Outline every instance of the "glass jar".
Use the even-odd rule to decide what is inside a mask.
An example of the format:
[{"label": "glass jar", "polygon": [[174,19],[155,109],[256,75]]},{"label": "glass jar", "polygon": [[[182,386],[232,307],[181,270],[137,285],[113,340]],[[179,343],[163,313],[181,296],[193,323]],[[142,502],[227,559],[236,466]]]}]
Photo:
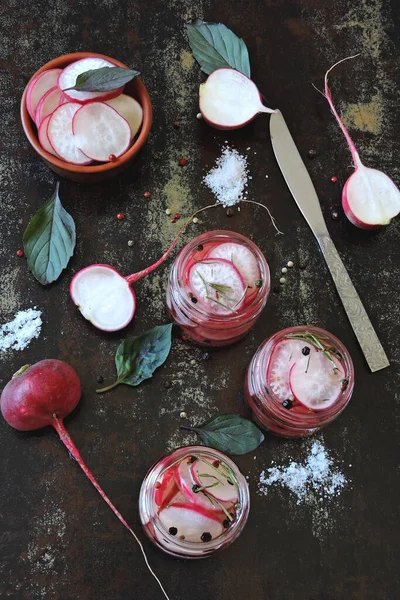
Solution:
[{"label": "glass jar", "polygon": [[[239,536],[247,520],[250,506],[250,499],[247,481],[232,460],[219,451],[203,446],[186,446],[174,450],[152,466],[145,477],[141,487],[139,501],[139,513],[144,530],[152,542],[162,550],[175,557],[195,559],[207,557],[217,551],[227,547]],[[224,481],[224,472],[229,473],[229,477],[236,483],[234,487],[228,485],[228,492],[233,488],[235,499],[237,494],[237,499],[231,507],[231,502],[210,500],[202,491],[193,492],[192,484],[198,488],[193,479],[187,487],[186,473],[192,473],[198,463],[198,471],[208,470],[207,484],[211,493],[214,489],[209,482]],[[217,534],[212,538],[209,530],[214,532],[217,528]],[[217,469],[209,465],[217,465]],[[220,509],[221,503],[225,509]]]},{"label": "glass jar", "polygon": [[[246,374],[245,383],[245,397],[255,421],[263,428],[278,436],[287,437],[299,437],[311,435],[332,422],[344,410],[352,395],[354,384],[354,369],[351,357],[343,344],[329,332],[313,326],[298,326],[282,330],[268,339],[259,347],[251,361]],[[328,364],[330,377],[335,380],[335,389],[339,393],[326,401],[329,406],[324,408],[325,398],[316,399],[315,408],[310,408],[310,404],[299,402],[293,394],[293,383],[302,394],[314,393],[313,389],[324,389],[324,395],[328,393],[324,387],[324,374]],[[287,367],[289,373],[288,377],[298,377],[294,382],[290,379],[289,387],[283,379],[279,379],[279,359],[282,359],[283,373]],[[287,348],[285,357],[282,340],[299,339],[297,348]],[[324,351],[309,343],[302,341],[305,334],[308,341],[312,335],[323,346]],[[303,360],[304,370],[297,367],[294,374],[289,370],[296,360]],[[318,373],[318,360],[329,361],[322,364],[323,370]],[[309,361],[310,351],[313,351],[314,365]],[[293,352],[300,352],[297,357],[293,357]],[[289,397],[283,399],[286,391]],[[280,392],[275,394],[274,389]],[[277,354],[273,356],[274,349]]]},{"label": "glass jar", "polygon": [[[181,250],[171,268],[169,276],[167,291],[167,304],[172,318],[181,328],[185,337],[199,344],[207,346],[222,346],[231,344],[244,337],[257,320],[266,303],[270,289],[270,274],[268,265],[264,256],[258,247],[249,239],[237,233],[223,230],[217,230],[202,234],[191,241]],[[257,272],[257,279],[253,282],[246,281],[247,286],[244,293],[244,298],[239,307],[234,310],[230,309],[223,314],[217,312],[224,295],[217,301],[218,295],[216,291],[210,290],[215,296],[214,302],[206,306],[193,295],[192,290],[189,286],[189,274],[190,268],[200,261],[212,261],[208,256],[223,244],[237,243],[245,248],[245,252],[250,251],[252,256],[251,261]]]}]

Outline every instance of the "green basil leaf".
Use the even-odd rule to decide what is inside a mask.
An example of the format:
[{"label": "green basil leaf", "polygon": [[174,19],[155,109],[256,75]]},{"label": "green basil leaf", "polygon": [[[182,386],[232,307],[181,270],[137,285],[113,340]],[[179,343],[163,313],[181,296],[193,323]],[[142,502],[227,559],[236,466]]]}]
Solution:
[{"label": "green basil leaf", "polygon": [[240,455],[248,453],[257,448],[264,440],[264,435],[253,422],[238,415],[234,414],[227,414],[214,417],[203,424],[196,427],[180,427],[197,433],[205,444],[228,454],[235,455]]},{"label": "green basil leaf", "polygon": [[95,391],[102,393],[115,387],[121,383],[132,386],[136,386],[146,379],[151,378],[155,370],[163,364],[169,355],[171,345],[172,323],[167,325],[157,326],[139,335],[127,339],[118,347],[115,358],[117,373],[117,380],[111,385]]},{"label": "green basil leaf", "polygon": [[224,25],[220,23],[207,23],[198,18],[186,24],[190,47],[194,56],[200,65],[202,71],[208,74],[212,73],[215,69],[230,67],[235,69],[250,77],[250,64],[248,51],[243,39],[239,38],[229,29]]},{"label": "green basil leaf", "polygon": [[97,69],[89,70],[77,76],[76,81],[74,86],[62,91],[75,90],[85,92],[100,92],[113,90],[123,86],[141,73],[137,72],[139,71],[118,67],[104,67]]},{"label": "green basil leaf", "polygon": [[52,196],[36,213],[25,230],[23,238],[25,254],[28,260],[28,269],[42,285],[46,285],[58,279],[63,269],[65,269],[74,251],[76,240],[76,233],[74,220],[68,212],[62,206],[58,193],[60,183],[57,183],[56,188]]}]

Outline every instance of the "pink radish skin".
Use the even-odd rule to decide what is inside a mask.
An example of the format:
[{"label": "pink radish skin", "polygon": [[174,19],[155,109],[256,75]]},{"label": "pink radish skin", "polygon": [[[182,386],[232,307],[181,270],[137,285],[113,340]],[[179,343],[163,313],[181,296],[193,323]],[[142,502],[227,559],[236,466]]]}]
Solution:
[{"label": "pink radish skin", "polygon": [[48,139],[47,132],[48,123],[52,115],[47,115],[42,121],[38,131],[38,139],[44,150],[55,156],[58,156],[51,145]]},{"label": "pink radish skin", "polygon": [[141,550],[147,566],[167,599],[169,599],[161,584],[149,565],[141,542],[120,513],[102,489],[86,465],[63,424],[63,419],[73,411],[79,402],[81,394],[81,384],[77,373],[71,366],[62,361],[51,359],[45,359],[31,366],[26,365],[17,372],[4,388],[0,400],[0,406],[3,417],[10,426],[20,431],[33,431],[49,425],[53,426],[62,442],[103,499],[128,531],[133,535]]},{"label": "pink radish skin", "polygon": [[39,103],[36,110],[35,117],[35,122],[38,129],[39,129],[41,123],[46,116],[51,115],[54,111],[61,103],[61,97],[62,95],[57,87],[57,85],[49,90],[42,98]]},{"label": "pink radish skin", "polygon": [[47,91],[57,85],[57,81],[59,76],[62,71],[61,69],[52,69],[50,70],[44,71],[37,76],[29,85],[27,92],[27,98],[26,102],[28,111],[32,120],[35,122],[35,117],[36,109],[40,101]]},{"label": "pink radish skin", "polygon": [[350,56],[336,63],[325,73],[325,96],[336,119],[346,139],[352,154],[355,171],[346,182],[342,194],[342,206],[347,217],[353,225],[363,229],[375,229],[389,224],[391,220],[400,213],[400,191],[391,179],[382,172],[371,168],[365,167],[361,161],[354,143],[334,106],[328,84],[328,74],[339,64],[356,56]]},{"label": "pink radish skin", "polygon": [[101,101],[113,98],[121,94],[124,88],[122,87],[106,92],[85,92],[74,90],[65,91],[69,88],[74,86],[78,75],[89,70],[93,70],[104,67],[116,67],[113,63],[104,59],[95,57],[90,57],[73,62],[67,66],[59,75],[57,83],[59,88],[71,101],[83,104],[94,100]]},{"label": "pink radish skin", "polygon": [[176,467],[172,467],[163,474],[160,482],[161,486],[156,489],[155,496],[155,502],[158,507],[163,508],[170,504],[174,497],[178,494],[179,490],[176,479]]},{"label": "pink radish skin", "polygon": [[69,102],[60,105],[54,110],[48,123],[47,134],[49,141],[54,151],[64,160],[72,164],[86,165],[92,162],[89,158],[78,149],[76,145],[72,130],[72,121],[75,114],[82,106],[78,103]]},{"label": "pink radish skin", "polygon": [[205,83],[200,85],[199,96],[199,107],[204,120],[213,127],[222,130],[229,130],[243,127],[253,120],[259,113],[273,113],[277,111],[268,108],[263,105],[261,95],[253,81],[240,72],[230,68],[222,68],[214,71],[209,76]]}]

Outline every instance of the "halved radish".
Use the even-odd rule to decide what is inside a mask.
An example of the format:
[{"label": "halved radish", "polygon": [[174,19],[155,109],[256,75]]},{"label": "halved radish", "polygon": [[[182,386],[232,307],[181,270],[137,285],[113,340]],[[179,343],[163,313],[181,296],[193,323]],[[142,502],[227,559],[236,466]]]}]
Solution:
[{"label": "halved radish", "polygon": [[54,86],[42,97],[37,107],[35,114],[35,122],[38,129],[39,129],[40,125],[44,118],[52,113],[60,104],[62,94],[56,85]]},{"label": "halved radish", "polygon": [[228,260],[220,258],[212,258],[196,262],[190,267],[188,278],[191,291],[196,299],[202,303],[206,307],[209,312],[217,314],[232,314],[232,311],[238,311],[242,305],[246,289],[246,285],[242,276],[236,267]]},{"label": "halved radish", "polygon": [[134,292],[127,280],[120,275],[115,269],[107,265],[95,264],[79,271],[72,280],[70,286],[70,296],[85,318],[92,322],[97,327],[105,331],[113,331],[124,328],[132,320],[136,307],[136,300]]},{"label": "halved radish", "polygon": [[160,521],[166,531],[172,533],[178,537],[183,536],[186,541],[191,542],[203,542],[202,538],[203,534],[209,534],[212,538],[207,537],[207,542],[218,537],[223,533],[224,528],[219,519],[210,512],[200,507],[189,504],[174,504],[160,511],[159,516]]},{"label": "halved radish", "polygon": [[157,506],[163,508],[167,506],[177,494],[179,491],[175,475],[176,467],[171,467],[164,473],[161,479],[158,483],[160,483],[160,487],[156,487],[155,498],[155,502]]},{"label": "halved radish", "polygon": [[92,161],[77,148],[72,130],[72,121],[75,114],[82,106],[78,103],[69,102],[58,106],[52,114],[48,123],[47,132],[49,141],[55,152],[65,161],[75,164],[88,164]]},{"label": "halved radish", "polygon": [[345,371],[343,365],[336,357],[332,355],[332,360],[334,364],[321,352],[312,347],[310,354],[299,359],[291,368],[289,378],[290,388],[292,393],[296,400],[311,410],[325,410],[334,404],[342,393],[342,380],[345,376]]},{"label": "halved radish", "polygon": [[48,123],[52,115],[47,115],[42,121],[38,131],[38,138],[40,143],[44,150],[54,155],[54,156],[58,156],[51,145],[49,140],[47,134]]},{"label": "halved radish", "polygon": [[270,391],[282,401],[292,398],[292,393],[290,388],[289,379],[290,370],[295,363],[302,358],[302,349],[306,347],[311,350],[311,345],[302,340],[290,339],[284,339],[276,344],[272,352],[268,363],[267,372],[267,385]]},{"label": "halved radish", "polygon": [[256,258],[249,248],[242,244],[233,242],[227,242],[215,246],[208,254],[206,258],[223,258],[233,263],[240,273],[248,286],[254,287],[255,282],[260,279],[260,272],[257,260]]},{"label": "halved radish", "polygon": [[94,160],[104,162],[108,162],[111,154],[118,158],[128,150],[132,139],[131,129],[127,121],[112,107],[102,102],[92,102],[81,107],[74,116],[72,125],[75,143],[80,150],[88,157]]},{"label": "halved radish", "polygon": [[50,69],[39,74],[29,85],[27,92],[26,101],[27,109],[32,120],[35,121],[35,115],[37,106],[44,95],[52,88],[57,85],[57,81],[59,76],[62,71],[61,69]]},{"label": "halved radish", "polygon": [[[234,503],[238,501],[238,489],[236,485],[230,483],[228,479],[219,473],[212,467],[200,460],[196,460],[190,467],[191,472],[194,480],[200,487],[215,486],[208,488],[206,492],[221,502],[225,502]],[[223,472],[223,466],[218,469]]]},{"label": "halved radish", "polygon": [[143,110],[139,102],[130,96],[122,94],[114,98],[106,101],[106,103],[117,111],[127,121],[131,128],[132,139],[139,130],[143,119]]},{"label": "halved radish", "polygon": [[192,491],[196,483],[193,477],[188,460],[184,459],[179,465],[176,471],[176,478],[179,487],[189,501],[197,505],[213,512],[216,511],[220,511],[220,507],[210,501],[204,493]]},{"label": "halved radish", "polygon": [[75,86],[77,76],[89,70],[93,70],[105,67],[116,67],[113,63],[104,59],[95,57],[90,57],[73,62],[69,65],[60,73],[57,84],[60,90],[64,92],[69,99],[76,102],[83,103],[89,102],[95,100],[105,100],[110,99],[122,93],[123,87],[118,88],[107,92],[86,92],[68,89]]}]

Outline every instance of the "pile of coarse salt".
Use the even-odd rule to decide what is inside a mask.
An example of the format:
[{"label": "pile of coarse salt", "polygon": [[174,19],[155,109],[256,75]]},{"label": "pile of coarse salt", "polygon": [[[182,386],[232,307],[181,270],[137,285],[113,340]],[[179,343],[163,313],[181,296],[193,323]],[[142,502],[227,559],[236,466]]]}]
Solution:
[{"label": "pile of coarse salt", "polygon": [[310,494],[321,499],[332,498],[339,495],[348,482],[345,476],[333,466],[333,461],[329,456],[321,441],[317,440],[312,442],[307,456],[302,463],[293,461],[287,466],[274,466],[261,473],[258,486],[261,493],[267,496],[271,487],[275,486],[286,487],[296,496],[298,505],[302,502],[307,502]]},{"label": "pile of coarse salt", "polygon": [[224,147],[221,156],[216,160],[216,164],[203,179],[204,182],[216,196],[217,202],[223,204],[224,207],[233,206],[245,198],[247,192],[246,188],[248,184],[248,171],[247,158],[239,153],[235,148]]},{"label": "pile of coarse salt", "polygon": [[38,338],[40,334],[42,324],[41,311],[30,308],[24,311],[17,312],[13,320],[0,326],[0,351],[13,350],[22,350],[26,348],[34,338]]}]

